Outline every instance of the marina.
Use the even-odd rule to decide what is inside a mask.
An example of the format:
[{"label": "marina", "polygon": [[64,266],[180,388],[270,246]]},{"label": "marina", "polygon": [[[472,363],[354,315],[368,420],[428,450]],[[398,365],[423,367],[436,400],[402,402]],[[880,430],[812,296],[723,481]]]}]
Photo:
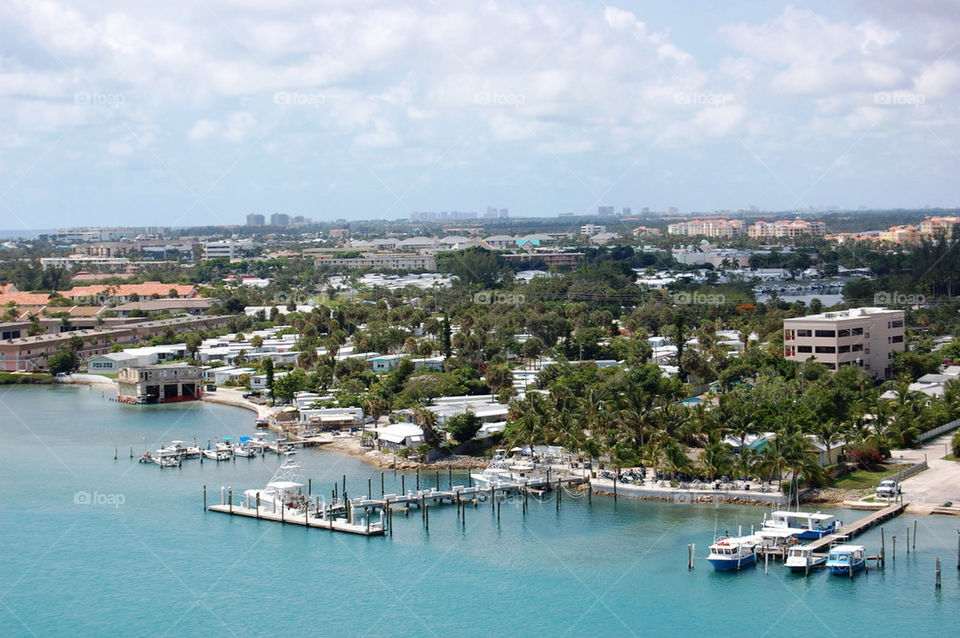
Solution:
[{"label": "marina", "polygon": [[[868,619],[886,615],[885,631],[947,635],[960,594],[956,565],[957,518],[904,515],[885,521],[887,568],[851,579],[811,571],[811,578],[785,578],[786,566],[716,573],[706,562],[702,544],[693,571],[686,570],[687,546],[710,537],[716,522],[733,530],[762,522],[761,507],[713,503],[616,500],[564,485],[559,509],[551,491],[524,504],[517,494],[464,507],[392,503],[392,539],[345,532],[312,531],[296,519],[275,521],[262,508],[260,518],[204,511],[201,486],[208,484],[210,505],[220,503],[219,485],[234,486],[233,505],[245,506],[244,489],[266,487],[285,457],[270,453],[248,462],[185,462],[175,471],[149,471],[124,453],[114,462],[113,448],[159,449],[179,439],[187,446],[232,435],[236,441],[251,430],[249,413],[233,408],[192,403],[103,410],[106,399],[82,387],[9,390],[2,399],[12,413],[34,416],[23,424],[11,416],[3,422],[7,454],[0,473],[36,476],[29,492],[15,492],[0,511],[0,538],[7,550],[0,578],[0,635],[29,636],[18,616],[38,635],[54,635],[68,615],[75,636],[171,633],[184,636],[231,635],[266,635],[309,632],[319,626],[337,635],[486,635],[489,629],[463,620],[496,609],[498,622],[522,633],[630,635],[626,627],[663,637],[716,633],[716,621],[735,599],[757,601],[750,613],[737,616],[737,634],[799,636],[820,625],[798,596],[837,633],[860,633]],[[345,475],[350,501],[370,493],[380,501],[380,473],[357,459],[322,448],[298,449],[294,456],[315,505],[317,493],[330,504],[334,483],[340,497]],[[469,473],[455,470],[451,474],[421,471],[418,491],[416,471],[384,472],[384,495],[451,490],[450,483],[469,486]],[[881,546],[881,527],[865,529],[855,542],[873,551]],[[357,616],[356,608],[339,602],[349,599],[380,601],[371,616]],[[337,591],[328,604],[298,604],[315,600],[308,592],[318,587]],[[822,507],[850,527],[863,512]],[[913,615],[889,614],[891,594],[915,611]],[[238,601],[256,601],[258,611],[237,620]],[[941,590],[934,590],[936,558],[941,558]],[[451,595],[463,598],[456,614],[450,614]],[[911,529],[911,553],[905,556],[906,527]],[[110,564],[110,569],[92,572],[93,564]],[[892,535],[897,535],[896,560],[892,560]],[[49,423],[42,432],[33,421]]]}]

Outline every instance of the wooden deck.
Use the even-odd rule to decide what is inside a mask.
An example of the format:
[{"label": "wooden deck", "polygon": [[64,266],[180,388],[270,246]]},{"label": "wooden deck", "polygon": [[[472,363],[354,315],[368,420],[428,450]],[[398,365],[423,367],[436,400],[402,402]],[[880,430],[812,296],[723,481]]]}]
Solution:
[{"label": "wooden deck", "polygon": [[276,513],[235,505],[224,505],[218,504],[207,507],[211,511],[245,517],[315,528],[366,536],[381,536],[385,534],[384,524],[372,521],[368,524],[357,524],[349,523],[345,518],[331,518],[325,519],[312,515],[285,512],[281,513]]}]

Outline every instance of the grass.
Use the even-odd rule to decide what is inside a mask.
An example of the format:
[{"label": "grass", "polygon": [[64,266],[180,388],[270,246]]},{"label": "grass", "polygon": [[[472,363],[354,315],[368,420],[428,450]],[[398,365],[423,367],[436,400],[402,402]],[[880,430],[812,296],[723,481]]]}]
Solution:
[{"label": "grass", "polygon": [[960,462],[960,458],[952,454],[949,454],[942,458],[944,458],[944,459],[956,462]]},{"label": "grass", "polygon": [[0,372],[0,385],[15,384],[51,384],[55,382],[54,377],[48,373],[38,373],[28,374],[18,373]]},{"label": "grass", "polygon": [[836,480],[831,486],[839,489],[860,490],[872,489],[876,487],[882,479],[895,474],[904,467],[892,464],[883,464],[875,467],[873,470],[856,470]]}]

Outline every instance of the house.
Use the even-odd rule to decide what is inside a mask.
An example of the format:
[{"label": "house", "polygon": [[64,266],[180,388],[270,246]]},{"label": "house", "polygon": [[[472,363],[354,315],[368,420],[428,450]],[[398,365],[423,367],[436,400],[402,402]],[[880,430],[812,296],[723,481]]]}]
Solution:
[{"label": "house", "polygon": [[336,430],[344,428],[355,428],[362,427],[364,422],[364,412],[362,408],[356,407],[335,407],[333,408],[303,408],[299,409],[300,423],[304,425],[310,425],[325,430]]},{"label": "house", "polygon": [[186,364],[135,366],[121,369],[118,374],[118,401],[137,404],[150,403],[166,403],[200,399],[202,394],[201,372],[197,367]]},{"label": "house", "polygon": [[411,359],[412,362],[417,370],[426,369],[433,371],[443,372],[444,358],[440,356],[436,357],[416,358]]},{"label": "house", "polygon": [[377,436],[377,444],[381,449],[394,450],[399,450],[405,448],[414,448],[418,447],[424,443],[424,434],[421,427],[409,422],[402,422],[374,429]]},{"label": "house", "polygon": [[218,386],[225,385],[231,382],[237,382],[242,375],[253,375],[257,370],[250,368],[221,367],[210,369],[205,372],[206,378]]},{"label": "house", "polygon": [[[266,380],[267,376],[266,374],[257,374],[250,377],[250,388],[254,391],[263,391],[267,390]],[[287,371],[276,371],[274,374],[274,381],[290,373]]]},{"label": "house", "polygon": [[388,372],[397,368],[400,364],[404,357],[404,355],[396,354],[390,355],[383,355],[375,357],[369,360],[371,368],[374,372]]}]

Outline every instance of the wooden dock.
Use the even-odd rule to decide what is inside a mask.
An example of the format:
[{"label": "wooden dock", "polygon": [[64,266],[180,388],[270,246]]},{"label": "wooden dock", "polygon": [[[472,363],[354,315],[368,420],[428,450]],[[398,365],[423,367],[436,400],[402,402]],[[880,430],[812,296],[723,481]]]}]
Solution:
[{"label": "wooden dock", "polygon": [[807,544],[814,552],[830,547],[834,543],[848,540],[860,535],[870,529],[887,521],[901,514],[907,507],[908,503],[902,503],[891,505],[880,510],[873,512],[865,517],[849,525],[845,524],[838,533],[831,534]]},{"label": "wooden dock", "polygon": [[414,506],[420,509],[428,526],[428,508],[451,503],[459,508],[471,504],[475,507],[482,501],[489,501],[492,506],[496,505],[499,519],[499,505],[503,496],[520,495],[525,499],[530,493],[538,494],[545,490],[552,488],[558,491],[564,487],[588,483],[585,477],[558,477],[552,480],[536,479],[522,482],[472,486],[456,485],[444,491],[435,487],[398,494],[386,494],[380,498],[360,497],[321,503],[317,496],[315,505],[308,501],[304,508],[296,509],[282,507],[278,513],[261,507],[252,508],[233,503],[233,491],[222,487],[220,504],[206,506],[206,488],[204,488],[204,504],[207,510],[226,514],[367,536],[382,536],[388,532],[392,535],[393,511],[409,512]]}]

